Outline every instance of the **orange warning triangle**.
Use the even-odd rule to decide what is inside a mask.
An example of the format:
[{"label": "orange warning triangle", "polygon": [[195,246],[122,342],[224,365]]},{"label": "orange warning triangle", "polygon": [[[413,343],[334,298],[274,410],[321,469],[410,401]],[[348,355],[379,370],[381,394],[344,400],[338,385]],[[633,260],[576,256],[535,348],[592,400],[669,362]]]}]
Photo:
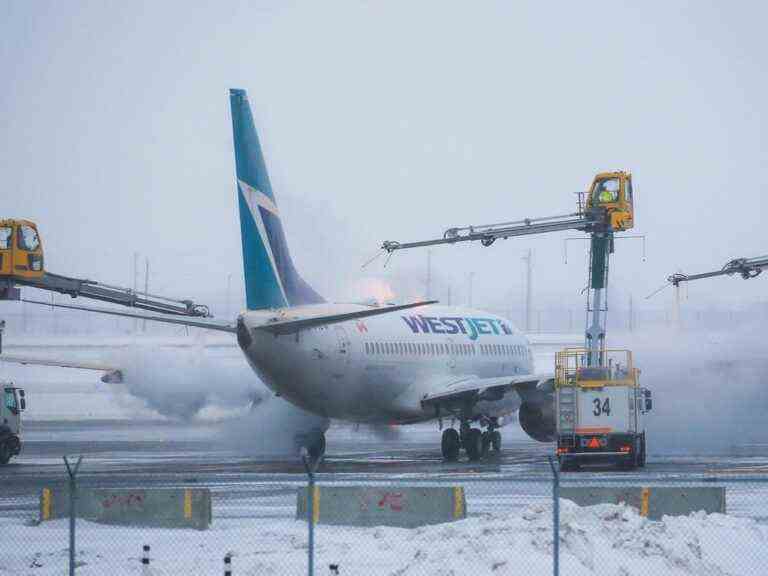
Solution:
[{"label": "orange warning triangle", "polygon": [[589,447],[587,448],[600,448],[600,443],[598,439],[599,438],[593,437],[589,442],[587,446]]}]

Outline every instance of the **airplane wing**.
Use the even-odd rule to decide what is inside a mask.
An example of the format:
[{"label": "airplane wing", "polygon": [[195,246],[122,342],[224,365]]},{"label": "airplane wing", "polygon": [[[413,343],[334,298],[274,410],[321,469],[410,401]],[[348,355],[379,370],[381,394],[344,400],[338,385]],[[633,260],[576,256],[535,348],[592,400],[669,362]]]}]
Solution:
[{"label": "airplane wing", "polygon": [[433,407],[437,413],[449,414],[460,410],[468,406],[476,407],[479,403],[484,408],[489,408],[493,412],[509,412],[518,408],[521,401],[529,397],[538,396],[551,392],[554,387],[554,374],[528,374],[527,375],[485,378],[470,376],[456,379],[444,385],[443,389],[424,396],[421,401],[423,407]]},{"label": "airplane wing", "polygon": [[[365,308],[361,310],[356,306],[351,310],[337,310],[332,313],[324,313],[318,308],[305,308],[295,313],[289,308],[272,312],[267,310],[263,323],[255,328],[277,334],[289,334],[308,328],[390,313],[438,302],[435,299],[407,304]],[[202,318],[194,318],[145,313],[131,310],[121,310],[68,304],[54,303],[23,299],[22,302],[54,307],[87,311],[110,315],[134,318],[227,332],[236,333],[237,328],[234,322]]]},{"label": "airplane wing", "polygon": [[105,373],[101,380],[106,383],[117,383],[122,382],[122,373],[119,368],[99,363],[91,362],[75,362],[50,358],[41,358],[9,355],[5,354],[0,354],[0,362],[12,363],[26,365],[48,366],[70,368],[98,371]]}]

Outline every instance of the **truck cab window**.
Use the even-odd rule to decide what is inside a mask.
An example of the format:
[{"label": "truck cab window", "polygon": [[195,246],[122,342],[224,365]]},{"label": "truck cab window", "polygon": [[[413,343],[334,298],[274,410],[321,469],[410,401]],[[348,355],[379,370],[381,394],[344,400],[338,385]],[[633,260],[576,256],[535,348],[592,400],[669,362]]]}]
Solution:
[{"label": "truck cab window", "polygon": [[609,203],[618,201],[618,195],[620,183],[618,178],[608,178],[597,182],[593,194],[593,202],[596,204]]},{"label": "truck cab window", "polygon": [[4,400],[5,407],[11,411],[11,412],[16,413],[17,411],[17,403],[16,396],[13,389],[5,389]]},{"label": "truck cab window", "polygon": [[5,250],[9,249],[11,242],[12,228],[4,226],[0,228],[0,249]]},{"label": "truck cab window", "polygon": [[23,250],[32,251],[37,250],[40,244],[37,232],[33,227],[27,225],[23,225],[19,227],[18,242],[18,247]]}]

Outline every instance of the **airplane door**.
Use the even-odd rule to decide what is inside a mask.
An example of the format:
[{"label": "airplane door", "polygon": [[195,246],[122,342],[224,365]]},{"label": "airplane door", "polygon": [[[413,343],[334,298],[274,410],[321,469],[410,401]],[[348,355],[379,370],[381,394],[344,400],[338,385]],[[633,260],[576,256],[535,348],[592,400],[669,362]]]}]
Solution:
[{"label": "airplane door", "polygon": [[446,338],[446,344],[448,348],[448,352],[447,365],[450,373],[456,373],[456,364],[455,347],[453,343],[451,338]]}]

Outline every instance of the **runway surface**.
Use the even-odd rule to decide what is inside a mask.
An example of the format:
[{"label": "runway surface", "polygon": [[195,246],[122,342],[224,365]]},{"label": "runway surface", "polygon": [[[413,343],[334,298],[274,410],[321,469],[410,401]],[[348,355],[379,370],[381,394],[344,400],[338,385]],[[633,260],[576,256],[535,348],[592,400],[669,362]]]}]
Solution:
[{"label": "runway surface", "polygon": [[[183,424],[153,421],[85,421],[77,422],[28,422],[25,433],[26,443],[23,455],[0,469],[0,520],[25,523],[38,517],[40,491],[45,487],[64,487],[67,478],[62,455],[84,455],[80,476],[81,486],[107,488],[209,487],[214,497],[214,515],[220,519],[252,518],[264,522],[293,517],[297,489],[306,485],[305,470],[295,455],[261,455],[248,453],[249,437],[226,441],[220,436],[222,424]],[[503,428],[504,448],[502,454],[480,462],[443,462],[440,455],[440,433],[435,424],[408,427],[384,439],[362,428],[333,427],[327,432],[328,452],[318,471],[318,481],[364,485],[410,483],[464,485],[471,513],[490,513],[503,509],[520,511],[532,503],[548,504],[552,494],[551,473],[547,458],[552,452],[552,446],[531,441],[514,422]],[[563,474],[564,483],[614,482],[635,484],[664,481],[701,483],[714,477],[729,487],[729,512],[768,523],[768,510],[758,505],[768,492],[768,444],[736,447],[730,453],[693,455],[650,453],[647,468],[635,471],[618,471],[610,468]],[[728,480],[736,476],[750,479],[733,484]]]},{"label": "runway surface", "polygon": [[[24,494],[65,478],[62,455],[84,455],[83,477],[113,484],[151,485],[183,481],[203,484],[252,480],[304,478],[304,470],[297,458],[289,454],[261,455],[251,452],[248,438],[225,441],[220,435],[221,424],[185,424],[151,421],[88,421],[82,422],[28,422],[25,431],[25,447],[22,455],[0,470],[0,480],[8,493]],[[550,476],[548,458],[553,446],[532,441],[513,423],[503,429],[504,447],[502,454],[479,462],[442,462],[439,446],[440,433],[435,424],[402,427],[390,437],[382,438],[363,428],[333,427],[327,432],[328,452],[318,472],[322,475],[370,481],[394,476],[441,478],[470,475],[489,475]],[[680,478],[724,473],[768,475],[768,444],[737,446],[725,453],[701,454],[668,454],[651,449],[645,470],[625,472],[604,468],[577,473],[581,477],[663,477]]]}]

